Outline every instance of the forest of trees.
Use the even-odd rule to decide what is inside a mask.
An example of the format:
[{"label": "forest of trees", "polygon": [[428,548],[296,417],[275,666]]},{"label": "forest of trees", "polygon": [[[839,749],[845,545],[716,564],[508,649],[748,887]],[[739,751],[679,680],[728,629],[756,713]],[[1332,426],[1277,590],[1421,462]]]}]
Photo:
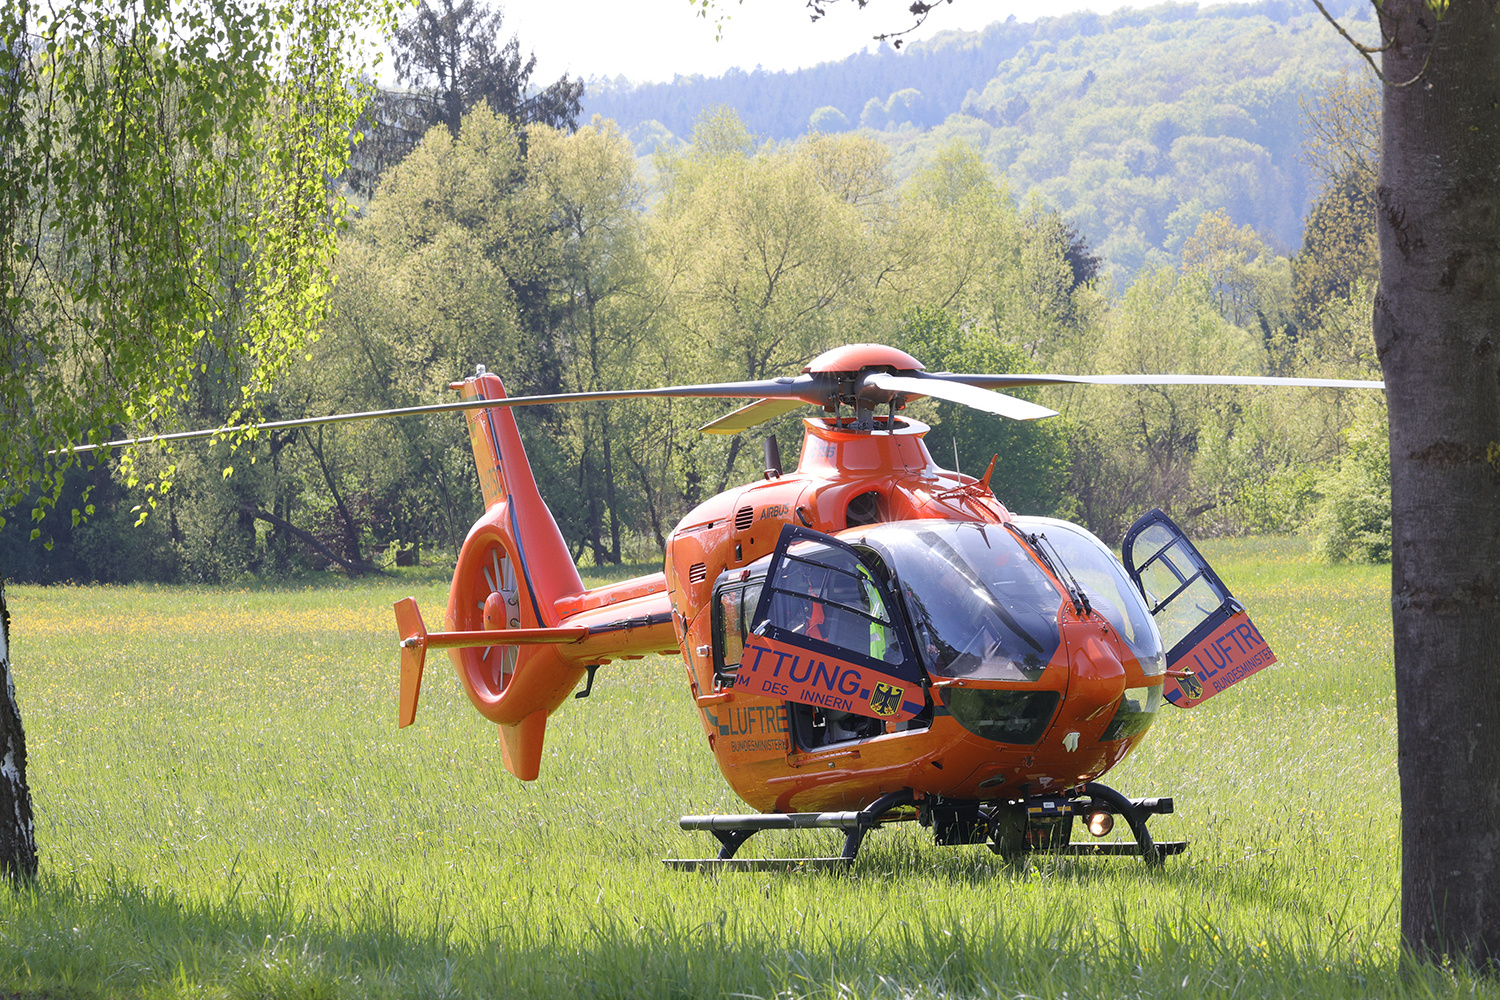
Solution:
[{"label": "forest of trees", "polygon": [[[371,193],[339,239],[333,307],[321,337],[259,402],[268,419],[446,401],[446,384],[484,364],[516,395],[795,374],[816,353],[849,341],[889,342],[917,355],[931,371],[1181,372],[1379,377],[1371,335],[1374,89],[1337,75],[1302,93],[1294,140],[1313,194],[1307,240],[1291,254],[1272,232],[1241,221],[1208,185],[1171,258],[1143,259],[1117,290],[1078,216],[1039,194],[1015,195],[1024,163],[999,172],[989,148],[956,131],[928,130],[919,167],[875,128],[824,131],[780,141],[756,135],[748,116],[720,106],[699,114],[684,143],[661,143],[643,171],[636,143],[605,118],[574,127],[569,86],[552,85],[552,105],[500,100],[478,87],[458,119],[435,111],[424,137],[388,163],[365,163]],[[1033,392],[1062,416],[1022,425],[928,401],[912,405],[938,461],[976,473],[997,453],[996,494],[1017,512],[1073,517],[1113,541],[1140,510],[1160,505],[1200,534],[1309,530],[1330,559],[1389,558],[1389,473],[1380,403],[1322,390],[1081,387]],[[98,514],[79,525],[51,517],[40,525],[51,549],[27,543],[24,511],[0,529],[0,560],[15,580],[233,580],[335,566],[359,574],[413,559],[451,559],[481,503],[462,421],[448,414],[263,434],[231,455],[226,446],[181,445],[169,455],[147,450],[128,479],[108,467],[73,470],[69,490],[88,488]],[[542,489],[578,558],[598,564],[649,560],[693,503],[759,474],[759,441],[701,435],[695,428],[726,409],[721,401],[658,401],[527,408],[518,418]],[[192,386],[192,416],[210,427],[234,407],[209,376]],[[798,413],[771,426],[789,463],[801,444]]]}]

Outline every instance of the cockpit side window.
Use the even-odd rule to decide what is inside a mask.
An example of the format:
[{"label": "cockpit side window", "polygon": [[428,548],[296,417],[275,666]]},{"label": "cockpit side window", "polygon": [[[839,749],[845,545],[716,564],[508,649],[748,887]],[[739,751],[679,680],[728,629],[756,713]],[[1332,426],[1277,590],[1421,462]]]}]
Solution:
[{"label": "cockpit side window", "polygon": [[919,660],[912,649],[889,565],[875,548],[789,526],[784,529],[771,563],[759,607],[751,615],[752,632],[747,638],[746,667],[736,684],[778,692],[787,698],[790,728],[797,747],[808,750],[930,725],[931,717]]},{"label": "cockpit side window", "polygon": [[789,548],[771,583],[772,595],[769,610],[769,623],[784,631],[804,636],[893,665],[901,665],[905,660],[902,644],[871,570],[851,552],[812,541],[799,541]]}]

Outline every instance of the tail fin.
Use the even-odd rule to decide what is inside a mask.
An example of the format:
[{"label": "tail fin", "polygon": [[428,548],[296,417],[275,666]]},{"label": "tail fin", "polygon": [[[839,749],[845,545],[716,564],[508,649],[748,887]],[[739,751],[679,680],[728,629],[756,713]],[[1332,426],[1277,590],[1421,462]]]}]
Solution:
[{"label": "tail fin", "polygon": [[[556,600],[584,589],[565,542],[548,507],[541,499],[510,408],[466,410],[469,435],[487,511],[469,532],[455,568],[445,623],[449,630],[553,628],[558,624]],[[501,725],[506,767],[523,780],[535,779],[539,769],[546,718],[568,695],[584,675],[584,667],[564,660],[553,645],[511,645],[449,650],[465,690],[480,713]],[[462,399],[505,397],[501,380],[492,374],[481,374],[460,384]]]},{"label": "tail fin", "polygon": [[[539,493],[510,407],[465,410],[469,435],[487,513],[504,508],[512,534],[518,534],[518,525],[524,525],[526,536],[524,553],[518,544],[516,549],[528,587],[535,587],[534,614],[541,616],[540,606],[584,589],[566,544],[551,513]],[[499,377],[482,373],[457,384],[462,399],[503,399],[506,395]],[[540,619],[535,627],[546,627]]]},{"label": "tail fin", "polygon": [[398,634],[401,638],[401,649],[398,718],[398,727],[410,726],[414,720],[425,659],[425,642],[428,634],[415,601],[408,597],[399,602],[395,606]]},{"label": "tail fin", "polygon": [[[466,693],[480,713],[500,726],[505,767],[524,781],[538,776],[547,718],[568,696],[591,666],[648,652],[676,652],[670,602],[662,574],[586,592],[557,524],[539,493],[509,407],[466,410],[470,437],[486,507],[460,550],[450,590],[445,632],[428,635],[413,601],[406,599],[395,608],[402,644],[401,725],[413,720],[426,648],[447,648]],[[504,388],[497,376],[481,373],[456,385],[464,399],[504,399]]]}]

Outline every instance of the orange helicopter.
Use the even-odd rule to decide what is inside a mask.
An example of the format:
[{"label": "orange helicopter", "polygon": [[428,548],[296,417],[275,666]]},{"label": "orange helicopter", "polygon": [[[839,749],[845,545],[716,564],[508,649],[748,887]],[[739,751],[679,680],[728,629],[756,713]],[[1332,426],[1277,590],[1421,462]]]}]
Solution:
[{"label": "orange helicopter", "polygon": [[[447,649],[474,707],[499,726],[505,767],[524,781],[538,778],[548,717],[570,696],[587,697],[599,666],[656,653],[681,655],[707,744],[728,784],[755,813],[682,817],[682,828],[712,832],[722,846],[716,859],[668,859],[675,868],[848,865],[868,831],[886,823],[917,820],[943,845],[986,843],[996,853],[1136,854],[1155,865],[1187,844],[1153,842],[1146,821],[1173,808],[1171,798],[1128,798],[1098,781],[1144,738],[1163,702],[1189,708],[1277,661],[1272,649],[1210,566],[1162,511],[1148,511],[1125,534],[1120,560],[1088,530],[1061,520],[1013,515],[993,496],[990,469],[980,479],[938,468],[923,441],[927,426],[898,414],[910,399],[933,396],[1017,419],[1037,419],[1055,412],[992,389],[1064,383],[1284,385],[1383,388],[1382,382],[1225,376],[1083,376],[926,373],[918,359],[892,347],[857,343],[825,352],[794,378],[507,399],[500,378],[483,370],[453,385],[462,401],[401,412],[463,409],[486,505],[457,556],[443,631],[429,632],[410,597],[394,608],[401,649],[398,725],[414,722],[427,650]],[[587,590],[533,478],[510,407],[518,405],[644,396],[727,397],[753,400],[702,429],[733,434],[808,404],[824,412],[806,419],[799,467],[784,471],[772,437],[767,439],[764,478],[717,495],[686,514],[668,539],[663,572]],[[841,854],[822,858],[751,860],[734,857],[743,842],[761,829],[833,828],[846,834]],[[1097,839],[1123,817],[1134,841],[1072,842],[1075,818]]]}]

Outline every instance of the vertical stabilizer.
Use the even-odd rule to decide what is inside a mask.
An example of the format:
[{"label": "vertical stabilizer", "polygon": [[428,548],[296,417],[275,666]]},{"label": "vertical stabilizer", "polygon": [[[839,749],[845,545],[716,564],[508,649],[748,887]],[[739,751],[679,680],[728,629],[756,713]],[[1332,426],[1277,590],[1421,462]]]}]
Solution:
[{"label": "vertical stabilizer", "polygon": [[[469,434],[486,509],[467,537],[455,568],[447,614],[447,628],[453,631],[552,628],[559,623],[556,601],[584,590],[565,542],[548,507],[541,498],[510,408],[498,407],[466,411]],[[468,696],[482,714],[501,725],[507,768],[527,781],[537,776],[546,716],[564,700],[583,676],[583,668],[570,662],[552,645],[513,645],[449,649]],[[458,385],[463,399],[502,399],[506,396],[500,378],[482,372]]]},{"label": "vertical stabilizer", "polygon": [[427,636],[427,630],[413,598],[406,598],[394,605],[398,634],[402,638],[401,650],[398,713],[398,727],[406,727],[414,722],[419,695],[426,650],[424,642]]}]

